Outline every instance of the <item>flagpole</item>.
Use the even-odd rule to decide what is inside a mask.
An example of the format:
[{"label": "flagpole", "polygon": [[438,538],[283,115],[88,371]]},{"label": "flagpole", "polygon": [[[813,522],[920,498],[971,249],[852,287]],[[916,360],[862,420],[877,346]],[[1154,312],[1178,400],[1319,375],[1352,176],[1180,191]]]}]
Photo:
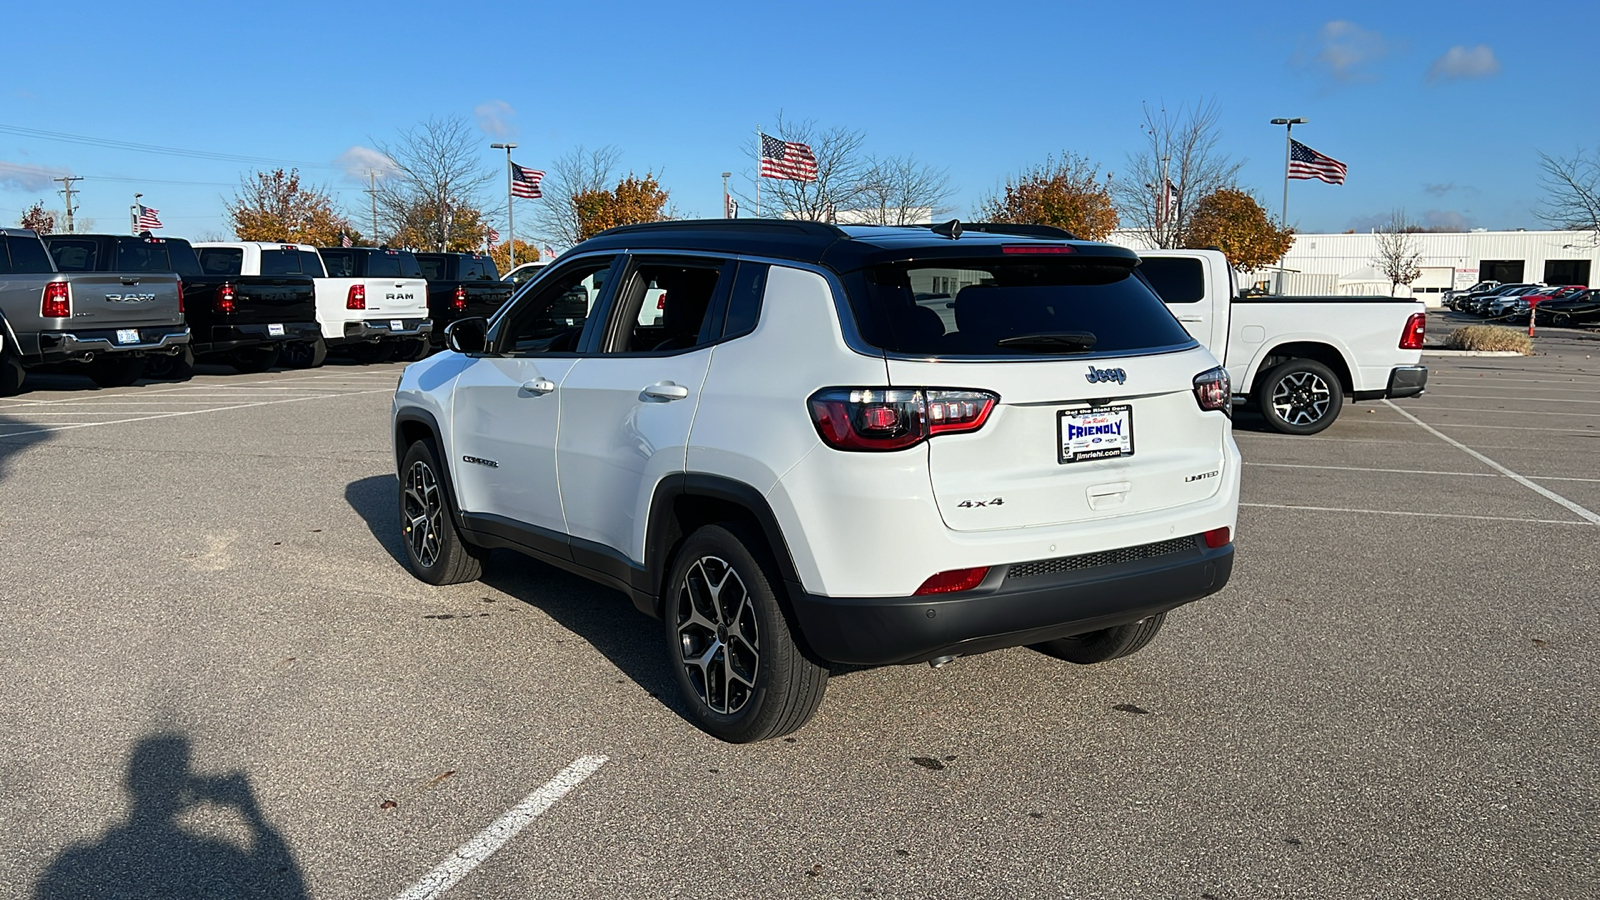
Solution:
[{"label": "flagpole", "polygon": [[757,133],[758,137],[757,148],[758,152],[756,186],[755,201],[755,218],[759,219],[761,214],[760,200],[761,174],[761,160],[763,151],[762,146],[762,135],[761,126],[758,124]]},{"label": "flagpole", "polygon": [[[1294,118],[1273,118],[1270,124],[1286,126],[1285,160],[1283,197],[1280,224],[1284,229],[1288,229],[1287,206],[1290,168],[1292,159],[1292,128],[1294,124],[1305,124],[1309,120],[1303,117]],[[1287,253],[1286,249],[1284,256],[1280,256],[1279,267],[1278,293],[1283,294],[1285,273],[1284,260]]]},{"label": "flagpole", "polygon": [[519,145],[513,143],[492,143],[490,148],[506,150],[507,197],[508,207],[508,233],[507,237],[508,255],[508,270],[515,267],[515,248],[513,202],[513,185],[511,151]]}]

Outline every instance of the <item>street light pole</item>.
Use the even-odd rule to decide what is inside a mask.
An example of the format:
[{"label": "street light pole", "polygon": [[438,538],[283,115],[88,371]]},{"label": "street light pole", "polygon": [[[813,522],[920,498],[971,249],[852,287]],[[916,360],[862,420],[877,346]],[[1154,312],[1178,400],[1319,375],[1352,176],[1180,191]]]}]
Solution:
[{"label": "street light pole", "polygon": [[[1302,117],[1294,118],[1273,118],[1270,124],[1286,126],[1285,163],[1284,185],[1280,224],[1282,228],[1288,229],[1287,216],[1287,208],[1289,176],[1292,154],[1292,127],[1296,124],[1307,124],[1309,119]],[[1283,293],[1284,275],[1285,271],[1283,257],[1280,257],[1278,288],[1278,293]]]},{"label": "street light pole", "polygon": [[504,149],[506,153],[506,162],[508,217],[508,232],[507,236],[508,256],[508,271],[516,266],[514,228],[511,151],[517,147],[517,143],[491,143],[491,149]]},{"label": "street light pole", "polygon": [[721,172],[724,204],[724,218],[733,218],[728,191],[728,180],[731,176],[732,172]]}]

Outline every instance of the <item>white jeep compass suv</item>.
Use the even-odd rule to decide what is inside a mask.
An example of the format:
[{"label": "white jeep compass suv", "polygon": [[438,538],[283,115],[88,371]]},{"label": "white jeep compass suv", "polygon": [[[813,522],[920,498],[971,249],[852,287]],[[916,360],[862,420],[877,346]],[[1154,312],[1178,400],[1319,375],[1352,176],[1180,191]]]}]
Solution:
[{"label": "white jeep compass suv", "polygon": [[446,352],[406,368],[393,403],[401,527],[411,568],[433,585],[475,580],[490,548],[509,548],[626,592],[641,611],[659,618],[668,661],[700,727],[721,739],[744,743],[798,729],[820,704],[831,664],[945,663],[957,656],[1025,644],[1074,663],[1096,663],[1133,653],[1151,641],[1169,610],[1222,589],[1231,572],[1240,478],[1226,371],[1177,322],[1139,274],[1134,253],[1035,226],[838,227],[800,221],[706,220],[619,227],[580,244],[527,285],[492,318],[453,322]]}]

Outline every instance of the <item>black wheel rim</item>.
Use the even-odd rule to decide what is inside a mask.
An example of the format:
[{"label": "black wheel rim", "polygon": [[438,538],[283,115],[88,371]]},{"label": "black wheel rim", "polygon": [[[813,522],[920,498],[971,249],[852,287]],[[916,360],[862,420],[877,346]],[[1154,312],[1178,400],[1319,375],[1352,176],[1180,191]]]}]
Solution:
[{"label": "black wheel rim", "polygon": [[402,508],[404,538],[414,560],[423,568],[431,568],[436,564],[442,549],[443,499],[436,476],[426,462],[419,460],[414,462],[408,471],[403,485]]},{"label": "black wheel rim", "polygon": [[727,715],[739,713],[751,701],[760,669],[760,638],[753,598],[735,569],[719,557],[705,556],[692,563],[677,588],[675,599],[675,629],[682,667],[699,700],[712,712]]}]

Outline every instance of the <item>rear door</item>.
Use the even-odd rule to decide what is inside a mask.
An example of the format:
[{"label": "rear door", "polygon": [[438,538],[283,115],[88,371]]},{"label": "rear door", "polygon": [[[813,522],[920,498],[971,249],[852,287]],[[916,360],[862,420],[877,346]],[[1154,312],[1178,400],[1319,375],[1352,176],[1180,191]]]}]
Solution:
[{"label": "rear door", "polygon": [[[1194,378],[1217,365],[1132,273],[1132,261],[1035,257],[1022,260],[973,259],[894,264],[867,271],[850,296],[869,340],[886,349],[892,387],[988,392],[996,398],[992,413],[978,430],[935,435],[926,445],[935,500],[947,526],[956,531],[985,531],[1076,523],[1175,507],[1207,499],[1217,492],[1231,424],[1221,411],[1202,411],[1194,394]],[[953,324],[906,312],[919,304],[911,297],[952,292]],[[860,313],[863,302],[884,308],[887,331]],[[961,411],[934,410],[930,392],[929,421]]]}]

